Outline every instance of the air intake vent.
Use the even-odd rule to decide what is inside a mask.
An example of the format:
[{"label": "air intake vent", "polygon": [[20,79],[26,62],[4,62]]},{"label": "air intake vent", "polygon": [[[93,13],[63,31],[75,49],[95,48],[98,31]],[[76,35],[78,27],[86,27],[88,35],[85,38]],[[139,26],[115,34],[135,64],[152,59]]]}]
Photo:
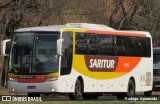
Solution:
[{"label": "air intake vent", "polygon": [[78,28],[91,29],[96,29],[109,30],[114,30],[114,29],[108,26],[99,24],[95,24],[83,23],[68,23],[64,26],[74,28]]}]

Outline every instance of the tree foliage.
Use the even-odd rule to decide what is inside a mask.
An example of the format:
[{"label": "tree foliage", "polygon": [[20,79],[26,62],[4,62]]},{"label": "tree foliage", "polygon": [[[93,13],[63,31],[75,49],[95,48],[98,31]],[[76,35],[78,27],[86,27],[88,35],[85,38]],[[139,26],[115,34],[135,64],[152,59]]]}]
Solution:
[{"label": "tree foliage", "polygon": [[7,37],[11,37],[15,29],[25,27],[38,26],[45,25],[64,24],[70,22],[83,22],[92,23],[105,24],[110,26],[116,29],[123,30],[137,30],[148,31],[153,35],[155,46],[160,46],[159,40],[160,28],[160,1],[158,0],[1,0],[0,3],[0,38],[1,40]]}]

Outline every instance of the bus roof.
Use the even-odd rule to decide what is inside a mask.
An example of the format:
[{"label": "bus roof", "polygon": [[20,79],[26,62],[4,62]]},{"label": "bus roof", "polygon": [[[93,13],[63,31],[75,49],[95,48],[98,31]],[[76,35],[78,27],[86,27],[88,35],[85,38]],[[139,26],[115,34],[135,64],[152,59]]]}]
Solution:
[{"label": "bus roof", "polygon": [[16,30],[15,32],[19,32],[30,31],[61,31],[63,29],[67,28],[71,28],[74,29],[72,28],[81,29],[88,29],[103,30],[114,30],[114,29],[108,26],[99,24],[95,24],[83,23],[68,23],[64,25],[57,25],[43,26],[34,27],[22,28]]},{"label": "bus roof", "polygon": [[156,54],[160,54],[160,47],[157,47],[153,48],[153,53]]},{"label": "bus roof", "polygon": [[63,29],[64,27],[65,29],[64,25],[54,25],[52,26],[41,26],[35,27],[21,28],[14,31],[17,32],[23,32],[36,31],[59,31]]},{"label": "bus roof", "polygon": [[35,27],[21,28],[14,31],[17,32],[22,32],[37,31],[45,31],[43,32],[48,31],[52,32],[56,31],[60,31],[64,29],[83,29],[87,31],[88,29],[88,32],[103,33],[103,32],[105,33],[109,32],[124,34],[122,33],[128,34],[126,33],[139,34],[143,34],[144,36],[144,33],[146,37],[151,37],[149,33],[150,32],[140,31],[128,31],[128,30],[126,31],[116,30],[108,26],[100,24],[96,24],[84,23],[68,23],[64,25],[57,25],[43,26]]}]

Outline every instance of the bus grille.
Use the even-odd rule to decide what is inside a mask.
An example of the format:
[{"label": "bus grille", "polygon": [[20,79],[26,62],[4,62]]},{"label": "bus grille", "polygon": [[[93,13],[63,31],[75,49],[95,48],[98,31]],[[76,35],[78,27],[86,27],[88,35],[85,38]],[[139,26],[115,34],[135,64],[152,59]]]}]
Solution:
[{"label": "bus grille", "polygon": [[160,76],[160,69],[154,69],[153,71],[153,75],[156,76]]}]

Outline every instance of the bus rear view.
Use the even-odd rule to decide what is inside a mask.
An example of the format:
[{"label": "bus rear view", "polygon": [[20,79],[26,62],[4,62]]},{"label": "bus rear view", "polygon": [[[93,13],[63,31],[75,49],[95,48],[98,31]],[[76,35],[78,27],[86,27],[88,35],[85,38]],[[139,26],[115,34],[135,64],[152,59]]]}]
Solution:
[{"label": "bus rear view", "polygon": [[155,47],[157,48],[153,48],[153,91],[159,91],[160,89],[160,47]]}]

